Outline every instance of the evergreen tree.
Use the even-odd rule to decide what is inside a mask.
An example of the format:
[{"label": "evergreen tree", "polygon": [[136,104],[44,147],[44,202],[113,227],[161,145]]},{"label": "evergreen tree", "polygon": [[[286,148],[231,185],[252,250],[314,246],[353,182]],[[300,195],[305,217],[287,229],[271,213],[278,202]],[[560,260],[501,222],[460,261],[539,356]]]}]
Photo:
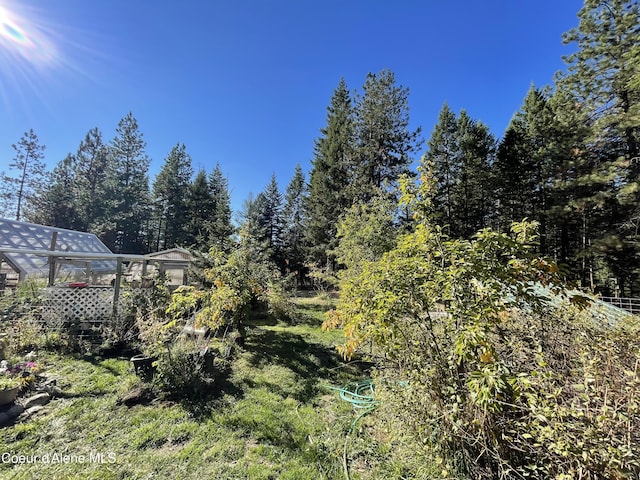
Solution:
[{"label": "evergreen tree", "polygon": [[216,165],[209,177],[209,186],[212,202],[212,208],[211,215],[206,224],[208,233],[209,243],[209,247],[214,246],[223,251],[227,251],[231,246],[231,237],[235,230],[232,223],[232,213],[228,185],[228,181],[224,176],[219,164]]},{"label": "evergreen tree", "polygon": [[423,160],[427,160],[434,165],[434,172],[437,182],[437,186],[434,196],[434,203],[437,209],[437,218],[449,234],[451,233],[451,226],[454,221],[455,198],[454,194],[461,175],[461,159],[458,152],[459,148],[458,128],[456,114],[450,110],[449,106],[445,103],[440,111],[437,123],[428,142],[428,150]]},{"label": "evergreen tree", "polygon": [[504,233],[508,233],[513,222],[520,221],[526,218],[532,219],[532,185],[533,174],[529,161],[528,144],[524,127],[520,121],[513,117],[497,149],[496,158],[492,168],[492,185],[496,199],[496,228]]},{"label": "evergreen tree", "polygon": [[258,224],[270,251],[271,259],[280,267],[284,270],[284,264],[282,256],[283,244],[283,218],[282,214],[283,204],[283,199],[276,180],[275,174],[272,174],[270,182],[257,200],[257,206]]},{"label": "evergreen tree", "polygon": [[292,178],[286,190],[283,214],[283,255],[287,272],[296,272],[298,284],[303,283],[305,273],[304,268],[305,253],[303,244],[306,220],[305,215],[306,191],[306,184],[304,174],[300,165],[297,164]]},{"label": "evergreen tree", "polygon": [[493,170],[493,184],[498,201],[497,206],[498,222],[505,230],[510,222],[527,218],[540,222],[539,251],[552,257],[559,263],[573,264],[567,271],[586,286],[595,287],[594,269],[598,261],[595,254],[600,239],[606,238],[615,205],[615,172],[606,163],[598,165],[585,143],[589,131],[584,111],[579,104],[567,101],[566,93],[560,90],[551,94],[531,86],[521,108],[514,116],[499,147]]},{"label": "evergreen tree", "polygon": [[116,129],[116,135],[109,146],[109,162],[106,182],[105,211],[102,217],[95,223],[94,232],[98,234],[108,247],[117,252],[142,253],[149,250],[149,234],[150,202],[148,172],[150,160],[146,153],[146,143],[136,121],[132,113],[128,113],[119,123]]},{"label": "evergreen tree", "polygon": [[489,188],[490,170],[495,149],[495,140],[489,131],[488,127],[481,122],[471,119],[463,109],[460,114],[458,120],[459,143],[462,163],[459,199],[460,221],[460,235],[465,238],[470,238],[479,230],[488,226],[493,206],[493,194]]},{"label": "evergreen tree", "polygon": [[[548,226],[547,240],[549,252],[559,263],[568,263],[573,278],[581,281],[582,285],[594,289],[599,282],[600,288],[609,282],[605,278],[603,283],[596,278],[602,273],[602,240],[609,238],[609,232],[614,231],[618,207],[616,197],[616,170],[610,162],[600,163],[588,146],[589,128],[586,113],[581,107],[566,101],[565,92],[557,91],[547,101],[552,111],[552,129],[548,130],[549,154],[553,162],[549,175],[551,178],[546,215]],[[608,278],[611,273],[604,273]]]},{"label": "evergreen tree", "polygon": [[15,152],[15,156],[8,168],[15,173],[1,173],[0,182],[2,186],[2,216],[13,217],[18,221],[22,219],[24,210],[40,191],[45,177],[45,166],[43,161],[45,146],[40,144],[38,138],[32,129],[23,135],[18,143],[11,146]]},{"label": "evergreen tree", "polygon": [[184,246],[188,239],[187,231],[189,219],[186,215],[188,199],[193,171],[191,157],[187,152],[185,145],[177,143],[171,150],[154,182],[153,189],[154,204],[156,211],[159,238],[156,245],[161,249],[171,248],[179,245]]},{"label": "evergreen tree", "polygon": [[77,201],[77,213],[78,217],[77,228],[83,231],[94,231],[95,223],[105,216],[105,204],[104,199],[107,187],[108,157],[108,147],[103,143],[101,131],[97,127],[90,130],[80,144],[74,159],[75,177],[76,181],[73,187]]},{"label": "evergreen tree", "polygon": [[27,215],[30,222],[62,228],[75,230],[79,229],[79,214],[77,210],[80,206],[74,194],[77,180],[76,176],[75,157],[69,153],[54,169],[49,175],[39,195],[34,197]]},{"label": "evergreen tree", "polygon": [[640,287],[631,283],[640,271],[640,254],[637,235],[638,216],[640,169],[638,142],[640,135],[640,125],[636,117],[640,100],[640,85],[634,81],[640,61],[634,52],[640,32],[640,7],[637,2],[620,0],[601,1],[587,0],[578,14],[579,25],[565,34],[564,42],[577,44],[576,52],[566,57],[568,72],[558,75],[557,86],[565,101],[562,110],[574,111],[578,104],[584,124],[590,130],[584,141],[584,148],[576,158],[581,175],[575,180],[577,194],[571,205],[581,218],[582,247],[580,254],[582,265],[582,280],[586,285],[611,287],[610,279],[615,278],[622,292]]},{"label": "evergreen tree", "polygon": [[525,171],[529,178],[529,182],[526,186],[531,199],[531,217],[536,219],[540,224],[539,230],[540,236],[540,251],[544,254],[548,253],[549,238],[552,234],[549,230],[548,211],[551,207],[550,200],[550,191],[555,175],[559,161],[558,154],[557,134],[554,122],[554,112],[548,101],[548,93],[532,86],[525,97],[521,110],[514,115],[525,131],[526,144],[525,149],[528,165]]},{"label": "evergreen tree", "polygon": [[409,128],[408,88],[396,85],[395,76],[390,70],[383,70],[377,74],[369,73],[363,86],[363,94],[358,98],[355,110],[355,127],[357,143],[357,150],[352,167],[354,196],[360,200],[366,201],[376,195],[380,189],[396,187],[399,175],[410,175],[409,166],[412,160],[411,154],[417,151],[422,144],[420,127],[412,132]]},{"label": "evergreen tree", "polygon": [[187,244],[192,245],[198,250],[204,252],[208,250],[210,246],[208,231],[208,223],[213,214],[215,208],[211,193],[207,176],[205,170],[201,169],[196,175],[189,188],[188,203],[187,201],[188,232],[189,238]]},{"label": "evergreen tree", "polygon": [[574,100],[583,104],[594,129],[592,148],[599,150],[602,156],[623,157],[627,160],[628,174],[634,181],[640,172],[640,162],[631,162],[639,153],[640,124],[633,118],[640,102],[640,85],[633,82],[639,65],[638,58],[633,54],[640,36],[640,6],[636,1],[624,0],[586,0],[578,15],[580,21],[578,27],[570,30],[563,37],[564,43],[577,43],[578,51],[564,58],[568,65],[568,73],[559,75],[558,81],[559,87],[572,93]]},{"label": "evergreen tree", "polygon": [[242,209],[239,213],[240,221],[240,233],[241,237],[250,237],[258,244],[262,245],[261,250],[267,251],[268,247],[265,233],[260,221],[261,212],[265,201],[263,191],[255,197],[250,193],[248,197],[243,203]]},{"label": "evergreen tree", "polygon": [[468,238],[478,230],[487,226],[493,205],[493,196],[489,184],[490,173],[495,141],[485,125],[470,118],[464,109],[457,118],[445,103],[440,113],[438,122],[428,143],[429,149],[421,161],[434,165],[434,173],[437,183],[434,195],[434,202],[437,213],[436,218],[451,236]]},{"label": "evergreen tree", "polygon": [[346,83],[342,77],[334,92],[327,110],[326,127],[321,130],[321,135],[315,142],[309,185],[309,192],[306,204],[307,225],[305,231],[305,240],[308,250],[307,254],[310,260],[321,265],[333,265],[334,259],[327,252],[332,251],[337,246],[336,233],[336,222],[342,212],[351,205],[349,167],[353,163],[354,142],[353,104]]},{"label": "evergreen tree", "polygon": [[552,146],[555,142],[555,134],[553,128],[553,113],[548,104],[548,94],[532,85],[525,97],[522,107],[513,117],[498,148],[498,153],[494,170],[495,190],[501,202],[498,208],[500,225],[506,230],[512,221],[520,221],[525,217],[536,219],[540,224],[541,249],[545,253],[547,240],[547,210],[549,206],[549,189],[553,180],[553,169],[558,161],[553,157]]},{"label": "evergreen tree", "polygon": [[247,199],[243,202],[243,206],[239,214],[239,226],[238,231],[239,237],[236,246],[244,246],[250,249],[253,256],[258,259],[263,263],[272,261],[273,256],[273,252],[270,247],[262,220],[263,213],[266,201],[264,191],[255,196],[250,193]]}]

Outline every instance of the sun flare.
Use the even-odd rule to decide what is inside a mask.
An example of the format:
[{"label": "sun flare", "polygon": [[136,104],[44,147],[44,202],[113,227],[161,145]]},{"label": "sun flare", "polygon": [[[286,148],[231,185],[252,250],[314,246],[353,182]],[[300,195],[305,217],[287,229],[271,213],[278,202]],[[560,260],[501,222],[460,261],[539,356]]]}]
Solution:
[{"label": "sun flare", "polygon": [[33,67],[41,67],[51,63],[56,57],[57,53],[53,43],[35,19],[31,19],[4,4],[0,4],[0,47],[3,57],[13,57],[13,62],[20,61],[28,62]]},{"label": "sun flare", "polygon": [[0,107],[11,114],[29,111],[34,102],[47,106],[51,101],[51,95],[69,86],[69,80],[81,76],[83,72],[77,64],[85,58],[80,54],[81,49],[77,31],[73,31],[73,35],[68,35],[71,30],[65,23],[65,19],[57,10],[45,9],[45,6],[26,1],[0,0]]}]

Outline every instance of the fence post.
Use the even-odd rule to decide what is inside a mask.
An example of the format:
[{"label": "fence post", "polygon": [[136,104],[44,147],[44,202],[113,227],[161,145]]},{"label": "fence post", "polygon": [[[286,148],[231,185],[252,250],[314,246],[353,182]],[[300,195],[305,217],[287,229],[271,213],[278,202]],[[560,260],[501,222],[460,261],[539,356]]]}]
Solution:
[{"label": "fence post", "polygon": [[[49,266],[49,270],[48,285],[49,287],[53,286],[55,282],[56,270],[56,259],[52,255],[48,257]],[[50,245],[50,251],[55,251],[56,247],[58,232],[55,230],[52,234]]]},{"label": "fence post", "polygon": [[123,259],[119,256],[116,261],[116,276],[114,282],[113,312],[112,310],[112,314],[113,318],[117,317],[118,311],[118,306],[119,300],[120,288],[122,273],[122,263]]}]

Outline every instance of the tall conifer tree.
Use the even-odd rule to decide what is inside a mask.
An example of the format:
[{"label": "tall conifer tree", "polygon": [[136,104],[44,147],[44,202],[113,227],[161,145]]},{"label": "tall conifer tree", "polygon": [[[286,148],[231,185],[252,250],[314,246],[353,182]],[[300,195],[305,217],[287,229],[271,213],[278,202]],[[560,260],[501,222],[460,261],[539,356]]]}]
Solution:
[{"label": "tall conifer tree", "polygon": [[631,163],[630,160],[639,156],[640,125],[633,116],[640,102],[640,85],[634,84],[633,79],[639,69],[638,58],[632,55],[640,37],[640,6],[636,1],[624,0],[586,0],[583,7],[578,13],[579,25],[565,34],[563,38],[565,43],[576,43],[578,48],[576,52],[564,58],[568,65],[568,73],[558,75],[558,86],[572,93],[574,99],[583,105],[593,126],[592,148],[599,150],[599,154],[605,157],[622,157],[626,159],[630,177],[635,180],[640,172],[640,162]]},{"label": "tall conifer tree", "polygon": [[204,169],[199,170],[189,188],[189,193],[187,201],[188,223],[188,233],[189,237],[187,245],[193,245],[197,250],[205,252],[210,248],[209,235],[208,236],[207,224],[212,216],[214,209],[214,205],[208,181],[207,175]]},{"label": "tall conifer tree", "polygon": [[109,146],[109,162],[106,183],[105,210],[102,216],[95,224],[95,231],[113,251],[131,253],[142,253],[150,249],[149,236],[150,198],[148,172],[150,160],[146,153],[146,143],[138,127],[137,121],[130,111],[119,123],[116,129],[116,135]]},{"label": "tall conifer tree", "polygon": [[207,223],[207,227],[209,240],[209,246],[214,246],[223,251],[227,251],[231,245],[231,237],[235,230],[232,223],[232,214],[230,197],[227,178],[225,177],[219,164],[216,165],[209,177],[209,185],[212,202],[212,211]]},{"label": "tall conifer tree", "polygon": [[42,187],[45,176],[44,152],[45,146],[40,143],[36,133],[31,129],[23,135],[18,143],[11,146],[15,152],[15,157],[9,164],[10,173],[3,172],[0,176],[0,183],[2,187],[1,197],[4,216],[12,217],[19,221],[23,219],[25,209],[29,208],[29,203]]},{"label": "tall conifer tree", "polygon": [[438,122],[435,126],[428,143],[428,150],[423,160],[428,160],[434,167],[434,173],[436,177],[437,185],[434,197],[434,203],[437,207],[436,216],[449,234],[451,233],[451,226],[454,221],[455,197],[455,190],[460,179],[461,171],[461,160],[459,156],[459,141],[457,127],[457,119],[455,113],[450,110],[449,106],[445,103],[439,113]]},{"label": "tall conifer tree", "polygon": [[383,70],[377,74],[369,73],[363,86],[363,93],[358,98],[355,110],[355,125],[357,144],[357,150],[352,167],[352,173],[354,177],[354,197],[365,202],[377,194],[380,189],[396,187],[400,175],[410,174],[409,166],[412,160],[411,155],[417,151],[422,143],[421,128],[411,131],[409,125],[408,88],[396,85],[395,76],[390,70]]},{"label": "tall conifer tree", "polygon": [[613,276],[623,292],[627,287],[637,289],[640,285],[631,285],[632,280],[640,270],[640,250],[638,246],[637,227],[640,223],[637,206],[640,202],[640,167],[639,154],[640,124],[635,116],[640,102],[640,85],[633,81],[640,63],[634,53],[640,34],[640,4],[627,0],[586,0],[578,14],[579,25],[564,35],[564,43],[575,43],[578,50],[565,58],[569,71],[558,75],[557,86],[566,100],[563,108],[572,111],[577,103],[583,113],[583,120],[590,130],[584,149],[578,157],[582,176],[581,195],[573,202],[582,219],[583,248],[581,255],[583,263],[588,259],[587,275],[583,274],[583,281],[589,286],[608,284]]},{"label": "tall conifer tree", "polygon": [[526,132],[520,120],[513,118],[506,130],[503,137],[498,146],[495,161],[492,168],[492,186],[496,200],[496,219],[495,226],[503,232],[508,233],[513,222],[520,221],[526,218],[532,219],[532,194],[533,188],[531,184],[534,177],[529,160],[529,153]]},{"label": "tall conifer tree", "polygon": [[490,178],[490,169],[495,151],[495,140],[488,127],[481,122],[471,119],[464,109],[459,115],[458,122],[459,141],[462,164],[460,191],[459,195],[461,207],[460,232],[461,236],[469,238],[482,228],[488,227],[492,217],[494,196],[489,184]]},{"label": "tall conifer tree", "polygon": [[316,140],[309,182],[309,193],[306,205],[308,221],[305,233],[309,260],[324,266],[334,264],[334,258],[328,253],[336,247],[336,222],[341,213],[351,205],[349,167],[353,163],[354,147],[354,133],[353,104],[345,81],[342,77],[333,93],[330,104],[327,108],[326,127],[321,130],[321,136]]},{"label": "tall conifer tree", "polygon": [[290,272],[297,272],[298,283],[302,283],[304,276],[304,266],[305,254],[303,245],[306,219],[305,210],[306,196],[307,198],[305,176],[299,163],[295,168],[294,174],[286,190],[283,212],[283,255],[286,266],[286,270]]},{"label": "tall conifer tree", "polygon": [[490,170],[494,149],[495,140],[485,125],[470,118],[464,109],[457,118],[445,103],[440,113],[439,118],[428,144],[429,148],[422,161],[433,166],[437,183],[434,195],[434,203],[436,211],[436,218],[451,236],[468,238],[479,229],[488,226],[493,205],[493,193],[489,187]]},{"label": "tall conifer tree", "polygon": [[193,171],[191,157],[187,152],[185,145],[177,143],[171,150],[154,182],[153,189],[154,203],[158,225],[159,238],[157,243],[160,249],[165,249],[177,246],[185,246],[188,239],[187,226],[190,219],[185,215]]},{"label": "tall conifer tree", "polygon": [[279,189],[275,174],[272,174],[270,182],[258,198],[258,224],[264,235],[264,239],[267,243],[270,253],[271,259],[284,270],[283,251],[283,201],[282,194]]},{"label": "tall conifer tree", "polygon": [[47,176],[47,180],[39,194],[35,196],[27,213],[30,222],[62,228],[76,230],[81,229],[78,210],[79,204],[75,195],[75,187],[77,180],[75,172],[75,157],[69,153],[62,161],[58,163],[52,172]]},{"label": "tall conifer tree", "polygon": [[90,130],[80,144],[74,159],[76,183],[73,187],[77,201],[78,229],[85,231],[92,231],[96,222],[105,215],[105,208],[104,197],[106,193],[108,172],[108,147],[103,142],[101,131],[97,127]]}]

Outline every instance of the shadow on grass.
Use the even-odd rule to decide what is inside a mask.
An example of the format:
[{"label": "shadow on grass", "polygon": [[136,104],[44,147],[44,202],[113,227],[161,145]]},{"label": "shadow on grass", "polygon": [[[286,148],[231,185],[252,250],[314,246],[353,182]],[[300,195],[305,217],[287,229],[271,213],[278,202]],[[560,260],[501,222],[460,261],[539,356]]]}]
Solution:
[{"label": "shadow on grass", "polygon": [[324,313],[334,308],[335,307],[329,304],[315,303],[299,303],[296,307],[300,310],[307,310]]},{"label": "shadow on grass", "polygon": [[69,356],[75,360],[88,363],[115,376],[121,376],[122,372],[118,369],[111,365],[103,363],[110,358],[119,358],[117,357],[110,357],[94,355],[85,355],[76,353]]},{"label": "shadow on grass", "polygon": [[192,416],[197,419],[205,419],[209,417],[213,411],[222,409],[227,407],[227,403],[224,399],[228,396],[233,397],[235,401],[244,398],[244,390],[230,380],[231,369],[229,365],[223,368],[216,367],[216,371],[209,375],[208,382],[203,384],[197,391],[193,392],[189,395],[171,398],[171,400],[178,403]]},{"label": "shadow on grass", "polygon": [[250,317],[243,324],[248,327],[261,326],[276,326],[279,322],[278,320],[267,312],[252,312]]},{"label": "shadow on grass", "polygon": [[307,401],[310,397],[314,396],[328,384],[339,385],[367,375],[358,363],[344,363],[335,348],[315,342],[308,342],[303,336],[289,332],[255,328],[247,338],[245,350],[251,354],[249,363],[256,367],[260,367],[273,364],[282,366],[292,371],[298,376],[303,387],[299,393],[293,396],[300,401]]},{"label": "shadow on grass", "polygon": [[290,319],[287,323],[289,325],[296,326],[294,325],[308,326],[316,328],[320,328],[324,320],[323,317],[315,316],[304,313],[298,312],[294,319]]}]

